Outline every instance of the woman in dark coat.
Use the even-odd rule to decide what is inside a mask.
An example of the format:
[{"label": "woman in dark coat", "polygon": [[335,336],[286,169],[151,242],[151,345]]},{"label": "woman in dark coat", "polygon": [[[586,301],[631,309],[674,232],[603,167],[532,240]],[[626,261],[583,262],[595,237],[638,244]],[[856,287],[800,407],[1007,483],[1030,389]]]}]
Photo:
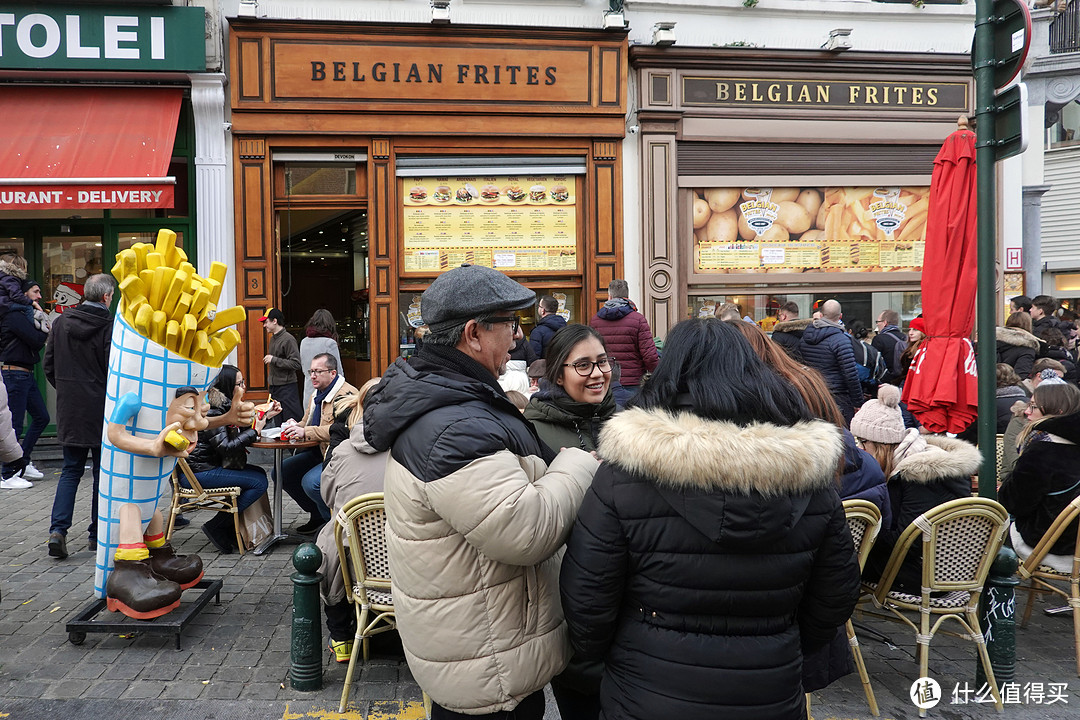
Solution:
[{"label": "woman in dark coat", "polygon": [[[877,400],[868,401],[852,420],[851,432],[882,468],[888,481],[892,520],[888,526],[884,523],[867,561],[863,577],[869,582],[877,582],[883,573],[895,544],[908,525],[921,514],[943,503],[971,495],[971,482],[981,463],[981,455],[976,447],[964,441],[941,436],[923,436],[918,430],[905,427],[899,406],[900,390],[892,385],[882,385]],[[916,544],[904,561],[895,580],[894,588],[917,595],[921,593],[922,547]]]},{"label": "woman in dark coat", "polygon": [[562,447],[578,447],[589,452],[597,448],[601,427],[614,413],[616,408],[611,388],[612,363],[607,353],[602,336],[591,327],[580,324],[570,324],[556,332],[548,343],[545,354],[545,378],[540,390],[532,396],[523,415],[534,424],[541,439],[556,452]]},{"label": "woman in dark coat", "polygon": [[858,595],[858,567],[834,480],[843,445],[837,427],[814,419],[797,391],[767,367],[732,326],[712,318],[682,321],[671,330],[659,366],[627,410],[610,419],[601,434],[600,453],[604,460],[583,502],[563,560],[560,586],[572,643],[580,654],[605,661],[600,702],[604,718],[750,719],[801,720],[806,711],[800,672],[804,653],[825,645],[850,615]]},{"label": "woman in dark coat", "polygon": [[996,328],[996,346],[997,362],[1006,364],[1012,367],[1018,376],[1025,379],[1031,373],[1032,367],[1040,348],[1040,340],[1031,333],[1031,318],[1027,313],[1017,312],[1009,316],[1004,327]]},{"label": "woman in dark coat", "polygon": [[[241,512],[260,498],[267,490],[268,482],[265,470],[258,466],[247,463],[247,448],[257,440],[267,420],[281,412],[281,405],[273,400],[273,407],[255,421],[254,427],[240,427],[225,425],[199,432],[199,441],[186,460],[201,485],[207,488],[239,486],[242,491],[238,499],[238,510]],[[234,394],[239,388],[241,397],[246,384],[238,368],[231,365],[223,365],[220,373],[206,394],[211,406],[207,416],[214,417],[225,414],[230,410]],[[203,531],[214,546],[221,552],[227,554],[236,548],[231,515],[216,512],[213,518],[202,526]],[[181,483],[187,487],[186,478],[181,475]]]},{"label": "woman in dark coat", "polygon": [[[1014,546],[1022,557],[1027,557],[1059,514],[1080,492],[1080,390],[1071,385],[1060,385],[1055,389],[1067,397],[1072,413],[1059,416],[1049,416],[1034,423],[1031,429],[1041,438],[1030,443],[1019,457],[1012,472],[1001,485],[998,498],[1014,518],[1010,533]],[[1052,559],[1047,564],[1058,566],[1065,572],[1070,572],[1077,531],[1075,522],[1062,535],[1050,551],[1052,555],[1067,556],[1060,560]]]},{"label": "woman in dark coat", "polygon": [[[44,475],[32,465],[31,456],[38,439],[50,422],[50,415],[34,377],[34,368],[41,360],[40,354],[48,339],[48,326],[43,313],[34,307],[18,305],[9,310],[0,323],[0,356],[3,360],[2,378],[7,390],[13,425],[23,450],[22,460],[12,464],[4,463],[2,469],[3,487],[32,488],[31,479],[41,479]],[[41,297],[40,285],[35,280],[24,280],[21,287],[27,298],[36,303]],[[31,422],[24,436],[23,432],[25,415],[30,414]]]}]

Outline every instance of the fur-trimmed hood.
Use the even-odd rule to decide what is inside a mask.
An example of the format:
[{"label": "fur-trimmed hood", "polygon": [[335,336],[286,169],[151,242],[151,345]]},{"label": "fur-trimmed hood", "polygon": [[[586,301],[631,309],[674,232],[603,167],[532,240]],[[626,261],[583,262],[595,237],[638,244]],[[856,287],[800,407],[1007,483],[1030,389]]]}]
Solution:
[{"label": "fur-trimmed hood", "polygon": [[25,280],[27,276],[26,271],[10,262],[5,260],[0,260],[0,272],[8,274],[21,280]]},{"label": "fur-trimmed hood", "polygon": [[996,327],[996,340],[1007,345],[1032,348],[1037,350],[1042,341],[1034,335],[1028,332],[1018,328],[1008,327]]},{"label": "fur-trimmed hood", "polygon": [[231,408],[231,398],[226,397],[218,388],[212,385],[207,391],[206,397],[209,404],[212,408],[225,411]]},{"label": "fur-trimmed hood", "polygon": [[718,490],[746,494],[753,492],[769,497],[812,492],[833,485],[843,447],[841,433],[835,426],[821,421],[802,422],[789,427],[758,423],[743,427],[734,423],[708,420],[688,412],[672,414],[665,411],[634,408],[615,415],[601,431],[599,453],[602,458],[662,486],[707,491]]},{"label": "fur-trimmed hood", "polygon": [[915,483],[930,484],[946,479],[974,475],[978,470],[982,462],[982,455],[975,446],[964,441],[943,436],[924,436],[926,448],[919,452],[908,454],[894,466],[893,475],[901,474],[905,480]]},{"label": "fur-trimmed hood", "polygon": [[776,323],[773,327],[772,332],[799,332],[803,331],[813,322],[813,318],[804,318]]}]

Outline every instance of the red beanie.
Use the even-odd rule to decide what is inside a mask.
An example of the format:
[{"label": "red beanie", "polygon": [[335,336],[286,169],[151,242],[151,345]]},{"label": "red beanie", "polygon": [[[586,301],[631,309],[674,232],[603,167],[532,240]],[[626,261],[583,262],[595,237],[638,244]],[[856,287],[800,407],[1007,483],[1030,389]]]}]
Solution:
[{"label": "red beanie", "polygon": [[909,329],[914,329],[919,331],[926,335],[927,333],[924,317],[917,317],[912,319],[909,325]]}]

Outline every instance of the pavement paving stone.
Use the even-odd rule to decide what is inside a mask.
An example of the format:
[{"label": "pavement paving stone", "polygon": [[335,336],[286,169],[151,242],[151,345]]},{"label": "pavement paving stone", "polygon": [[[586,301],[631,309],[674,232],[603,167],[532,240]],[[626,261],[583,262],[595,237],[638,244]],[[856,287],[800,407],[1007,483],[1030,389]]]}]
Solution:
[{"label": "pavement paving stone", "polygon": [[163,683],[159,681],[135,680],[128,684],[128,687],[120,697],[121,700],[142,699],[158,698],[163,690]]},{"label": "pavement paving stone", "polygon": [[66,699],[80,696],[90,688],[91,680],[69,679],[65,679],[50,683],[41,696],[42,699]]}]

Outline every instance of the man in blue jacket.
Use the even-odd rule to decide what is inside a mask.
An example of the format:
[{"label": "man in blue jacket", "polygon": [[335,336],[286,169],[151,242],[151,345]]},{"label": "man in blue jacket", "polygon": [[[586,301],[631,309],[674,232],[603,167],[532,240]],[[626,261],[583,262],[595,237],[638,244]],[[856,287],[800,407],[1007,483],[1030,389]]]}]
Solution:
[{"label": "man in blue jacket", "polygon": [[550,295],[543,295],[538,304],[539,321],[530,335],[529,339],[538,360],[543,358],[548,343],[556,332],[566,326],[567,322],[563,317],[558,314],[558,301]]},{"label": "man in blue jacket", "polygon": [[822,373],[831,393],[845,419],[849,424],[856,408],[862,406],[863,396],[851,342],[844,330],[841,322],[842,310],[840,303],[835,300],[828,300],[821,307],[822,317],[815,320],[804,332],[799,345],[799,351],[804,363]]}]

